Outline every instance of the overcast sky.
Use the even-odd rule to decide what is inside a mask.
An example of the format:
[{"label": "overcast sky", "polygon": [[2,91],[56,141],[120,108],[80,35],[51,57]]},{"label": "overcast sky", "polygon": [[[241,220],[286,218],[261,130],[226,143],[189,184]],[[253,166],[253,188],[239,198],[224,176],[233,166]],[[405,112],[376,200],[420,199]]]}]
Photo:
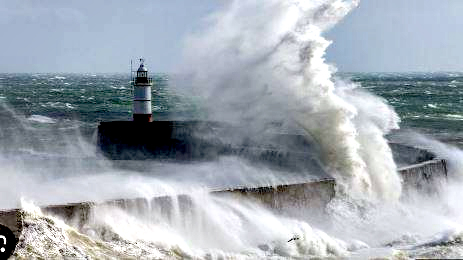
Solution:
[{"label": "overcast sky", "polygon": [[[183,36],[201,25],[201,19],[228,0],[143,0],[137,1],[67,0],[0,0],[0,72],[128,72],[130,58],[145,56],[152,71],[167,72],[175,71],[175,65],[180,59],[181,44]],[[359,7],[325,36],[335,42],[328,50],[327,59],[338,66],[341,71],[463,71],[463,0],[362,0]]]},{"label": "overcast sky", "polygon": [[351,13],[325,36],[334,41],[327,54],[328,60],[336,64],[340,71],[463,71],[463,0],[361,0],[360,6]]}]

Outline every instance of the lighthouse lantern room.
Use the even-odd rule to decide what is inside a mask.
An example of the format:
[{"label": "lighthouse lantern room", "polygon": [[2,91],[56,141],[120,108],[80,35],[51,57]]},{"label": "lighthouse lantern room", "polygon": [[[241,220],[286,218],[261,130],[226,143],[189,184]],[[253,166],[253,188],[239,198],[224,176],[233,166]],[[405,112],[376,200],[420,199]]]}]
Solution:
[{"label": "lighthouse lantern room", "polygon": [[133,102],[133,120],[136,122],[151,122],[152,120],[151,94],[152,78],[148,78],[148,71],[144,65],[144,59],[140,59],[140,66],[136,72],[136,76],[133,80],[134,97]]}]

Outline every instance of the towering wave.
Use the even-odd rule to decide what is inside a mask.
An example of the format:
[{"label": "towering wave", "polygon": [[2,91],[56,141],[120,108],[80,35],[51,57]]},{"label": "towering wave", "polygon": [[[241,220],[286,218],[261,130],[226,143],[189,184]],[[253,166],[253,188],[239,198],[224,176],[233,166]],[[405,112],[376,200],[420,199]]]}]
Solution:
[{"label": "towering wave", "polygon": [[[247,182],[256,179],[262,183],[285,181],[285,176],[265,179],[266,174],[256,175],[263,170],[233,158],[217,162],[180,165],[174,163],[146,164],[158,175],[118,168],[110,161],[100,160],[93,146],[82,139],[79,133],[55,131],[63,121],[31,117],[26,119],[1,102],[0,116],[5,119],[0,126],[0,134],[3,138],[0,153],[0,176],[7,180],[0,187],[4,191],[0,201],[1,207],[15,207],[17,198],[26,197],[41,205],[82,201],[102,201],[112,198],[146,197],[123,210],[107,205],[94,206],[80,227],[76,229],[51,216],[44,215],[34,206],[22,200],[24,229],[15,253],[17,258],[151,258],[155,259],[176,258],[238,258],[343,257],[353,253],[359,258],[371,257],[368,247],[390,250],[391,255],[399,248],[398,258],[404,256],[400,251],[408,250],[413,255],[429,249],[448,251],[447,245],[460,245],[462,240],[461,209],[455,206],[461,197],[460,183],[451,188],[443,203],[425,196],[413,201],[393,204],[383,203],[360,203],[348,197],[333,200],[322,219],[304,212],[274,212],[251,200],[209,194],[197,176],[215,180],[214,184],[230,184],[235,180]],[[235,0],[208,18],[203,28],[185,41],[185,65],[194,77],[194,90],[205,99],[212,119],[247,122],[251,131],[266,131],[266,124],[277,121],[289,124],[297,123],[320,145],[325,165],[337,178],[343,191],[352,196],[392,201],[400,197],[400,181],[384,134],[397,127],[398,117],[384,100],[362,90],[355,84],[334,78],[335,68],[325,63],[324,54],[329,43],[321,35],[357,5],[358,1],[340,0],[281,1],[273,0]],[[152,198],[161,196],[159,201]]]},{"label": "towering wave", "polygon": [[323,162],[341,184],[341,190],[355,197],[362,197],[366,194],[368,198],[394,201],[400,196],[401,186],[387,141],[382,137],[390,130],[397,127],[398,118],[393,110],[381,99],[360,91],[351,83],[334,82],[332,75],[336,68],[326,63],[324,59],[325,50],[331,44],[321,34],[330,28],[359,4],[357,0],[320,0],[314,1],[292,0],[288,1],[270,0],[264,1],[236,0],[206,19],[202,28],[188,37],[185,43],[185,70],[193,76],[193,89],[195,94],[205,97],[210,117],[214,119],[247,122],[250,129],[258,132],[265,130],[265,122],[295,122],[304,128],[321,146]]}]

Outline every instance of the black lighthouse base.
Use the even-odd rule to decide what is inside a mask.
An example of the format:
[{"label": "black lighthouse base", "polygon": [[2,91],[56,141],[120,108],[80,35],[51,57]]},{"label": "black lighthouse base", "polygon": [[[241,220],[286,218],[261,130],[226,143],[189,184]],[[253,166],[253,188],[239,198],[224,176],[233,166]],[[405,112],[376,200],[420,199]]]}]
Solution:
[{"label": "black lighthouse base", "polygon": [[318,161],[316,150],[306,137],[296,134],[258,134],[250,137],[249,130],[243,127],[235,127],[222,123],[199,121],[157,121],[149,122],[115,121],[113,122],[101,122],[98,128],[98,145],[103,155],[112,160],[162,160],[185,161],[200,161],[215,160],[222,156],[237,156],[258,164],[262,163],[269,167],[275,167],[282,170],[289,171],[311,172],[324,175],[324,171]]},{"label": "black lighthouse base", "polygon": [[152,120],[152,114],[134,114],[133,116],[133,120],[136,122],[151,122]]}]

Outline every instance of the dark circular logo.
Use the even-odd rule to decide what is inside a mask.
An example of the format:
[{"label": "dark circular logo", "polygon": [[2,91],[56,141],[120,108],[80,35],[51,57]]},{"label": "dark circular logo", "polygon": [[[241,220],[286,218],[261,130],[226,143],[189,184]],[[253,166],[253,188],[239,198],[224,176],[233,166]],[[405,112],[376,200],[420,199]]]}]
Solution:
[{"label": "dark circular logo", "polygon": [[15,237],[13,233],[9,228],[5,226],[0,224],[0,259],[7,259],[10,257],[14,250],[17,242]]}]

